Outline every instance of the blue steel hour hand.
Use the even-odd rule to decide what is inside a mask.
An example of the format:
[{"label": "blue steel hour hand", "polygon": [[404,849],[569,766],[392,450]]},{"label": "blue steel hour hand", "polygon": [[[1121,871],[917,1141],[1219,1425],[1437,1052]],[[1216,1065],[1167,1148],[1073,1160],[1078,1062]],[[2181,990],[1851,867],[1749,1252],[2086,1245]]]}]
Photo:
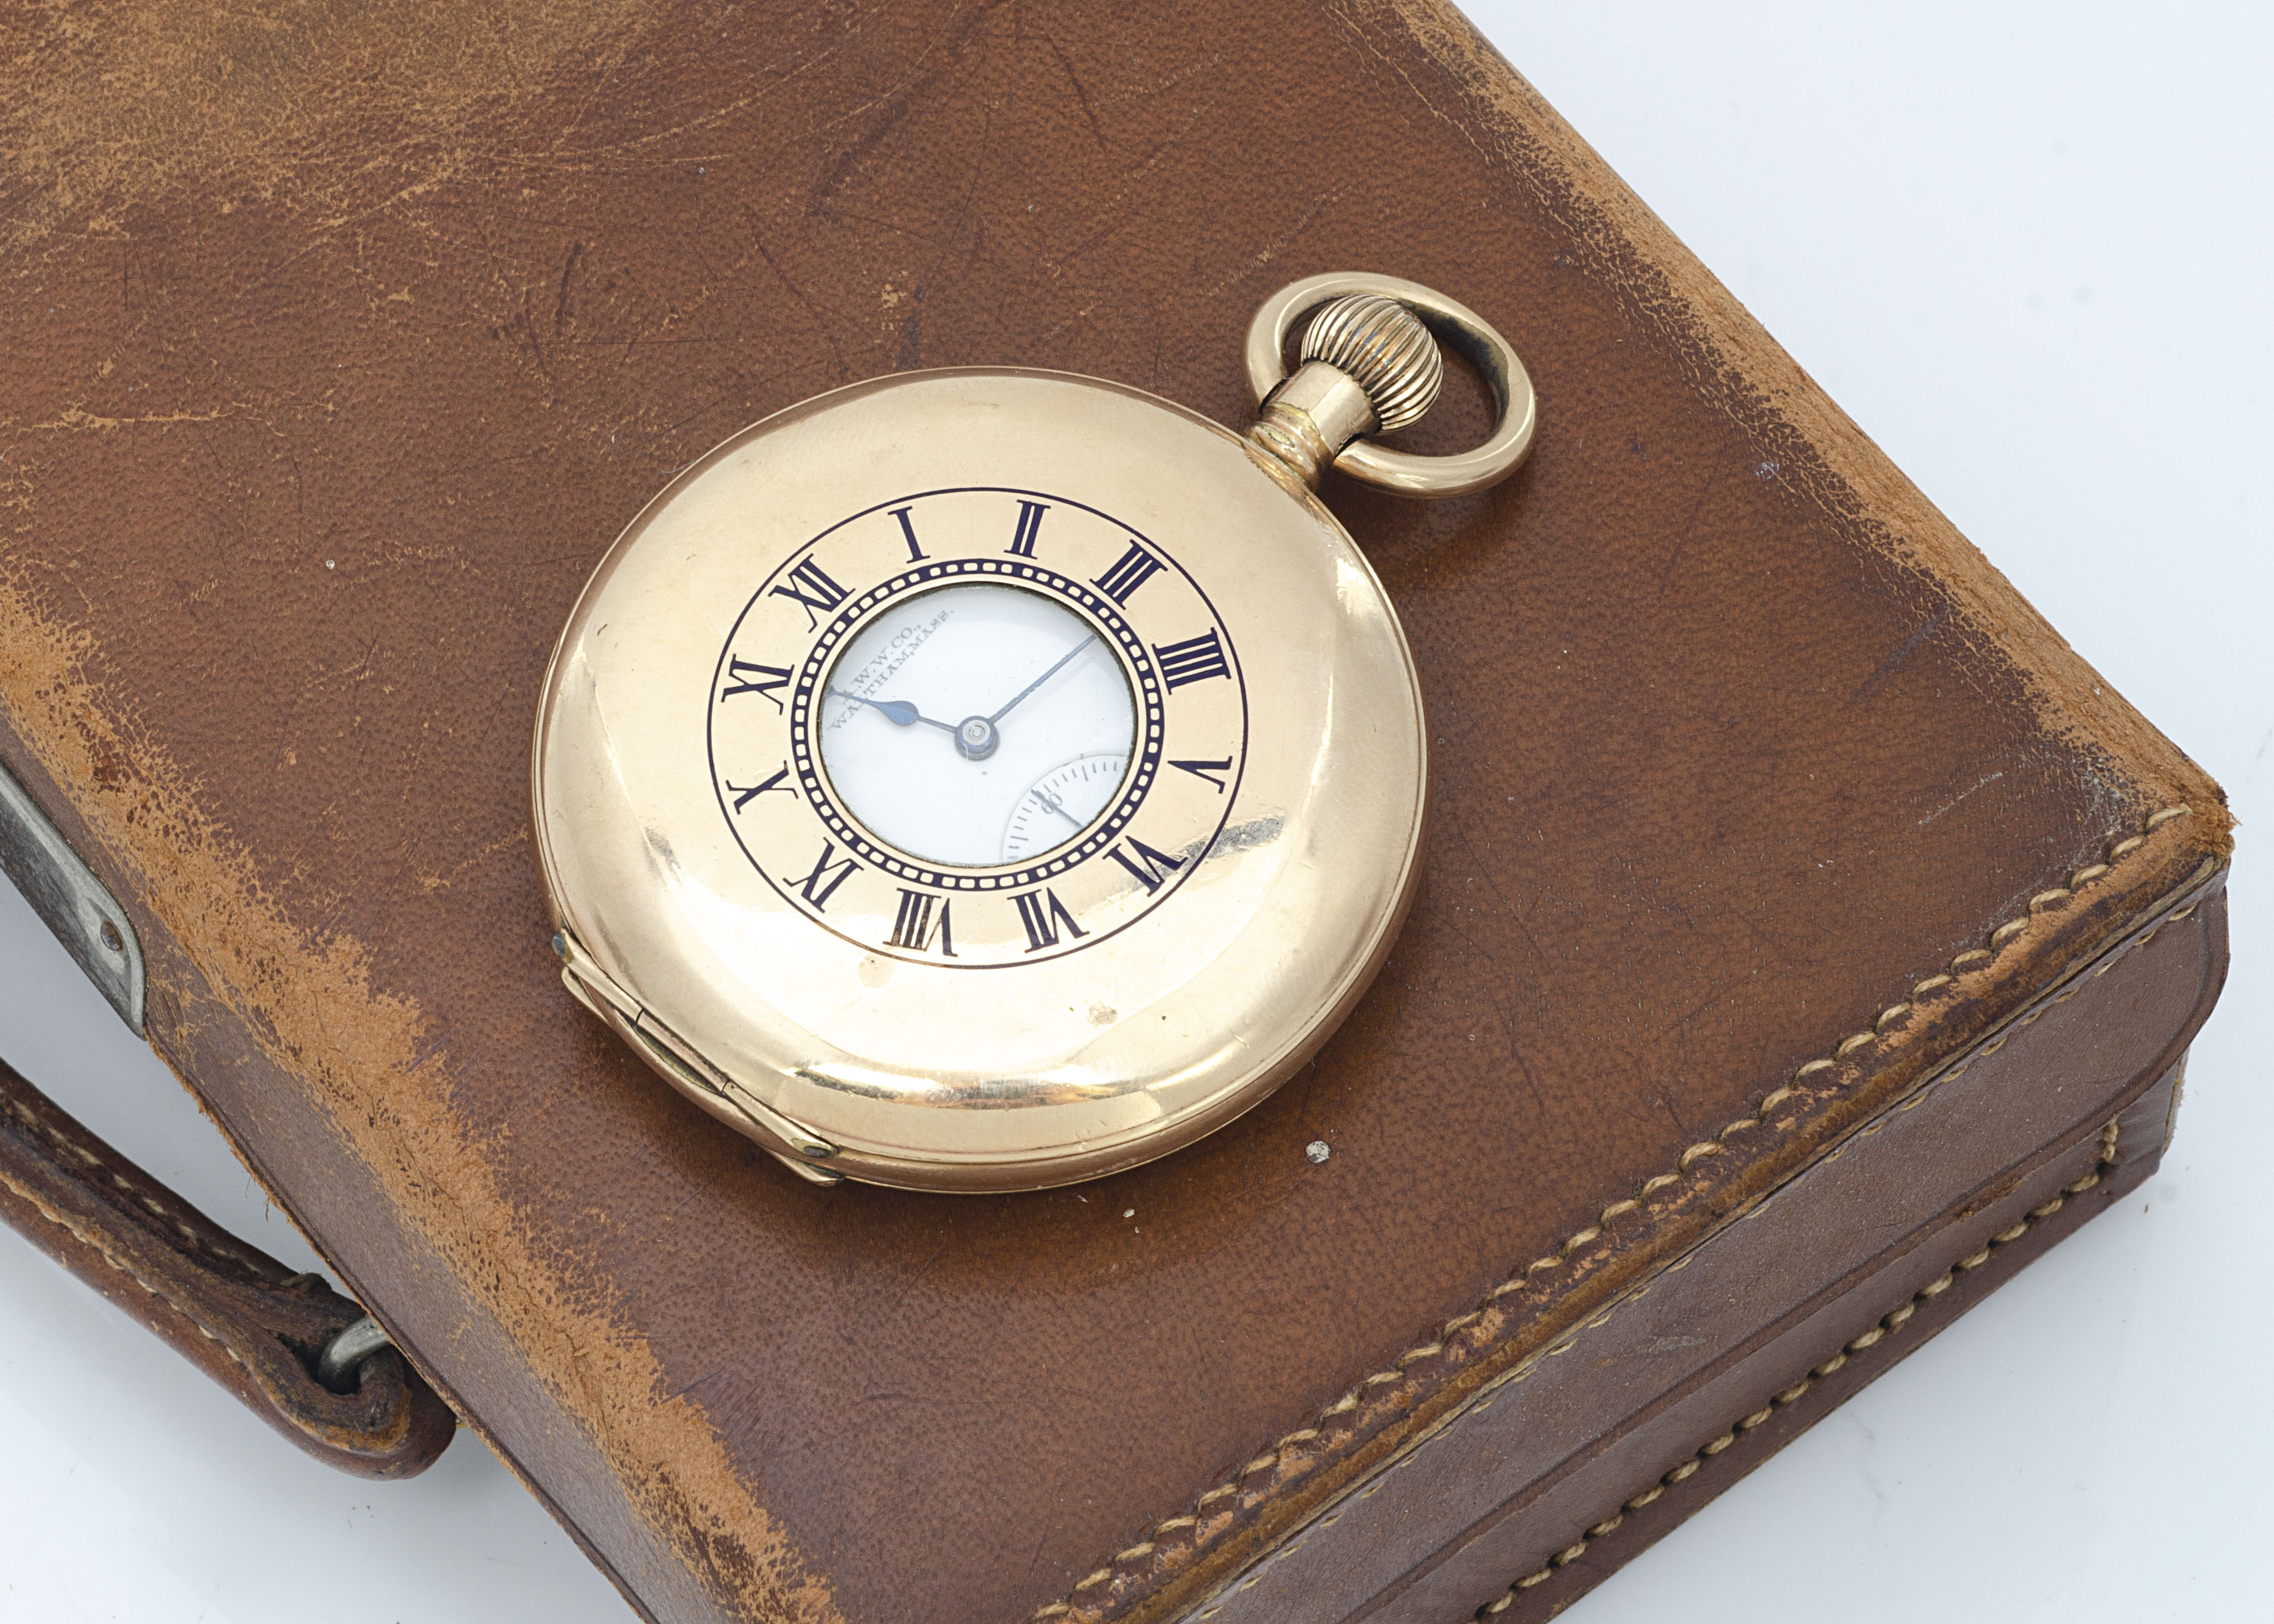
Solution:
[{"label": "blue steel hour hand", "polygon": [[920,722],[953,734],[957,731],[953,726],[922,716],[912,703],[902,701],[879,701],[848,693],[832,687],[826,690],[829,695],[867,705],[882,712],[890,722],[902,728]]},{"label": "blue steel hour hand", "polygon": [[999,722],[1003,717],[1096,641],[1094,632],[1064,655],[1047,670],[986,719],[990,726]]}]

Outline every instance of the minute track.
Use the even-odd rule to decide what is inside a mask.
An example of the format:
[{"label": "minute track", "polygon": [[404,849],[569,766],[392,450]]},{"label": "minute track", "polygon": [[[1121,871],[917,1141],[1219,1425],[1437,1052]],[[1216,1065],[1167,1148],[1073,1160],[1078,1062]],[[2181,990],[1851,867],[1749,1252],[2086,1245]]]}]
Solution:
[{"label": "minute track", "polygon": [[[869,951],[955,969],[1005,967],[1009,952],[1035,964],[1117,936],[1165,901],[1193,872],[1136,859],[1132,836],[1151,852],[1205,851],[1231,810],[1240,752],[1222,755],[1222,743],[1240,736],[1246,703],[1232,640],[1175,556],[1112,516],[1061,493],[990,487],[955,487],[897,497],[862,509],[803,544],[752,597],[733,634],[747,647],[763,638],[791,664],[780,737],[800,807],[776,800],[764,826],[745,823],[734,832],[752,853],[798,838],[805,848],[755,863],[768,885],[820,929],[867,939]],[[1122,783],[1093,819],[1068,805],[1027,800],[1062,839],[1032,825],[1019,838],[1035,855],[964,868],[924,857],[878,835],[847,801],[820,748],[839,748],[835,718],[847,710],[870,715],[879,734],[937,735],[956,727],[957,704],[892,673],[910,646],[849,688],[838,660],[864,628],[899,613],[927,635],[932,616],[893,607],[946,589],[983,583],[1039,593],[1093,625],[1099,670],[1124,670],[1135,703],[1136,728]],[[1021,926],[1006,939],[980,916],[953,911],[954,959],[904,946],[895,886],[943,898],[1048,889],[1077,923],[1036,948]],[[1222,785],[1178,772],[1209,804],[1178,796],[1151,812],[1173,731],[1197,725],[1180,694],[1174,722],[1166,704],[1170,691],[1155,651],[1193,641],[1197,614],[1203,655],[1217,650],[1230,710],[1175,755],[1226,763]],[[995,718],[1013,739],[1090,646],[1083,637],[979,705],[975,723]],[[736,723],[734,793],[719,778],[722,810],[757,818],[760,807],[746,793],[778,768],[748,762],[765,743]],[[815,594],[805,564],[814,562],[842,597],[801,636]],[[959,553],[986,536],[988,513],[1001,515],[993,535],[1037,545],[1033,560],[1014,551]],[[859,869],[806,884],[822,841]],[[713,758],[728,741],[714,722]],[[856,921],[877,918],[873,936]]]}]

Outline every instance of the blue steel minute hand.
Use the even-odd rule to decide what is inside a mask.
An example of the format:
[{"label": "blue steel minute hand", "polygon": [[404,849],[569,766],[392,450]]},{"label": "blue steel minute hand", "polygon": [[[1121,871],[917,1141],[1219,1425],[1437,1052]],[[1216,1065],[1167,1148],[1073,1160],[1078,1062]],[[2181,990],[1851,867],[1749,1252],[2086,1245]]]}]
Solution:
[{"label": "blue steel minute hand", "polygon": [[912,703],[902,701],[877,701],[832,688],[825,690],[830,695],[843,698],[877,709],[896,726],[903,728],[919,722],[953,734],[956,731],[954,726],[922,715]]}]

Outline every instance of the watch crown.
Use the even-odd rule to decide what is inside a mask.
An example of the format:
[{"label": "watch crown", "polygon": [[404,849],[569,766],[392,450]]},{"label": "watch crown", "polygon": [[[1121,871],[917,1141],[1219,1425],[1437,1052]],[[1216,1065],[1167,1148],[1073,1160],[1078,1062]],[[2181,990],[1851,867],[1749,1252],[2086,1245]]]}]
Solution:
[{"label": "watch crown", "polygon": [[1321,361],[1344,373],[1360,386],[1373,407],[1382,433],[1389,432],[1417,421],[1436,400],[1443,378],[1443,360],[1434,336],[1410,308],[1395,298],[1375,294],[1353,294],[1323,305],[1305,329],[1300,351],[1303,361]]}]

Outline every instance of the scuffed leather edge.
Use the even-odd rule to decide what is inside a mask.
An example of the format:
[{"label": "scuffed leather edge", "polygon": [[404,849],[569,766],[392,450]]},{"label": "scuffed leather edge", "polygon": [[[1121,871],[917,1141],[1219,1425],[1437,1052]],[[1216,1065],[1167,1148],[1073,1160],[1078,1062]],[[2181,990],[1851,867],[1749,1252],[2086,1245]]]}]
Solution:
[{"label": "scuffed leather edge", "polygon": [[[1680,1153],[1674,1166],[1612,1199],[1554,1251],[1517,1267],[1480,1302],[1355,1383],[1307,1425],[1283,1436],[1085,1576],[1067,1595],[1037,1608],[1030,1618],[1064,1624],[1113,1624],[1165,1617],[1263,1553],[1434,1429],[1485,1384],[1510,1370],[1561,1352],[1608,1299],[1689,1250],[1825,1153],[1866,1116],[1992,1052],[2052,1004],[2076,996],[2088,982],[2069,974],[2127,935],[2127,949],[2144,945],[2165,921],[2186,917],[2224,875],[2224,854],[2184,836],[2190,806],[2162,807],[2059,884],[2032,895],[2023,912],[1989,929],[1979,945],[1964,951],[1761,1097],[1752,1112]],[[1732,1145],[1766,1133],[1775,1143]]]},{"label": "scuffed leather edge", "polygon": [[[362,944],[334,935],[309,936],[251,876],[244,848],[200,808],[189,777],[148,740],[136,710],[85,675],[82,636],[42,618],[0,571],[0,758],[130,914],[152,966],[149,1041],[258,1183],[351,1293],[371,1307],[405,1359],[532,1493],[641,1616],[839,1618],[826,1593],[755,1500],[742,1528],[703,1492],[721,1481],[719,1438],[686,1407],[629,1398],[610,1416],[589,1415],[566,1402],[593,1390],[514,1357],[532,1274],[515,1266],[523,1237],[492,1184],[474,1177],[457,1185],[441,1169],[463,1168],[464,1140],[430,1134],[414,1153],[409,1135],[437,1124],[404,1116],[399,1094],[382,1109],[339,1110],[340,1089],[366,1079],[410,1079],[433,1064],[426,1013],[396,996],[373,994]],[[406,1270],[453,1282],[448,1318],[422,1333],[373,1284],[373,1274]],[[673,1432],[672,1472],[621,1467],[625,1422]],[[471,1207],[491,1215],[478,1275],[453,1266],[442,1214],[462,1222]],[[602,1313],[584,1312],[568,1343],[637,1361],[648,1351]],[[282,1182],[248,1129],[264,1113],[267,1145],[319,1177]],[[501,1399],[483,1384],[517,1370],[537,1383]],[[309,1139],[268,1139],[290,1115]],[[388,1169],[420,1168],[407,1187],[387,1183]],[[433,1357],[448,1343],[455,1380],[445,1380]],[[555,1452],[586,1451],[568,1474]],[[343,1160],[309,1161],[312,1143]]]}]

